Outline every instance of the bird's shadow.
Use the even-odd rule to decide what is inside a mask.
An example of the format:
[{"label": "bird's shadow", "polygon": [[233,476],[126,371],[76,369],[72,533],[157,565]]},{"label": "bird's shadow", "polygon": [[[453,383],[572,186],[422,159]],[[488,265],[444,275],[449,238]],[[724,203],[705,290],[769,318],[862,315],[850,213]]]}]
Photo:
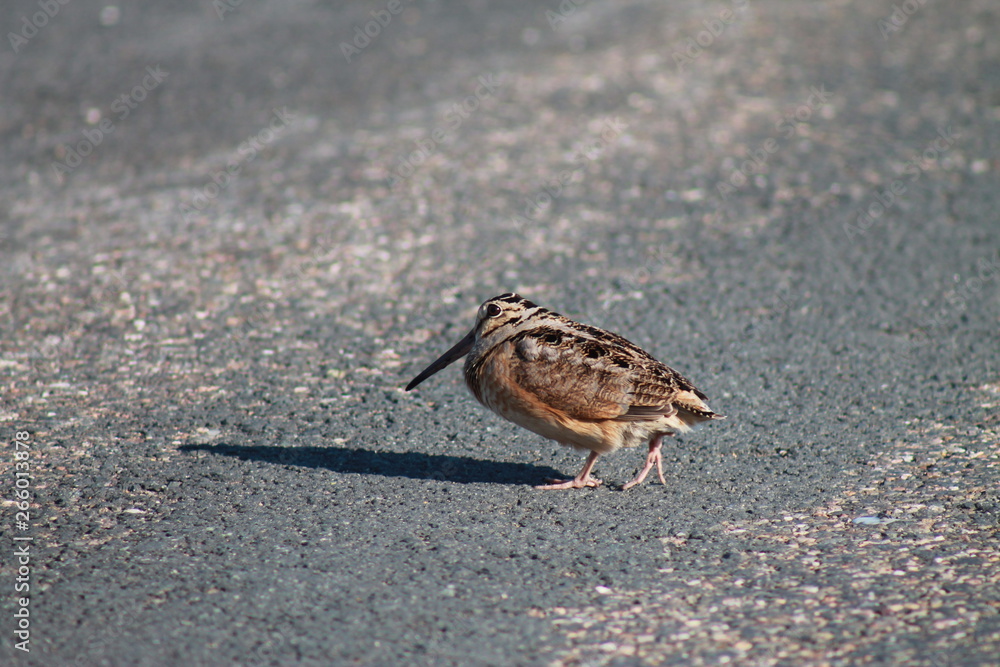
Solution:
[{"label": "bird's shadow", "polygon": [[237,458],[246,461],[261,461],[274,464],[293,465],[311,468],[323,468],[339,473],[354,473],[418,479],[433,479],[464,484],[483,483],[510,484],[539,484],[547,478],[558,478],[566,476],[550,467],[523,463],[490,461],[467,457],[409,452],[378,452],[360,448],[320,447],[245,446],[220,443],[182,445],[178,449],[185,452],[199,451]]}]

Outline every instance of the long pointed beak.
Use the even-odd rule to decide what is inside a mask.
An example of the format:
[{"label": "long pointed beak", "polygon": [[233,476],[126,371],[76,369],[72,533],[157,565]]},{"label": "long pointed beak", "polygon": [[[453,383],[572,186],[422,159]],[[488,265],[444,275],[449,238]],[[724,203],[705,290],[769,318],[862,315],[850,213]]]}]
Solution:
[{"label": "long pointed beak", "polygon": [[462,357],[469,353],[473,346],[475,341],[475,328],[460,341],[425,369],[406,386],[405,390],[410,391],[426,379]]}]

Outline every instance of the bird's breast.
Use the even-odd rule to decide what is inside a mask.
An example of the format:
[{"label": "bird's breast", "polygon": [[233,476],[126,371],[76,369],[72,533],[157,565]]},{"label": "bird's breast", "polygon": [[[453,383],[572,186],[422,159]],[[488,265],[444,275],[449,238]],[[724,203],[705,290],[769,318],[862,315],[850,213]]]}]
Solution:
[{"label": "bird's breast", "polygon": [[516,387],[512,371],[512,346],[504,344],[496,348],[487,350],[480,354],[471,354],[465,368],[465,379],[470,390],[482,404],[506,418],[516,422],[515,415],[533,410],[531,399]]},{"label": "bird's breast", "polygon": [[469,388],[478,401],[502,417],[541,436],[566,444],[602,453],[611,451],[624,445],[620,431],[624,424],[611,421],[574,420],[556,405],[549,405],[517,384],[513,370],[513,364],[524,362],[515,357],[513,345],[507,344],[480,358],[471,357],[466,366],[466,381]]}]

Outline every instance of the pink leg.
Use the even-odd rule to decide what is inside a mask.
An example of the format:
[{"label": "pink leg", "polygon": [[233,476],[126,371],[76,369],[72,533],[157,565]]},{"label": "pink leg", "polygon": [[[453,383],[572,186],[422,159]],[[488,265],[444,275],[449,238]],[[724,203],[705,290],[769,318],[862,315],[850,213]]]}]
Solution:
[{"label": "pink leg", "polygon": [[583,468],[576,478],[569,480],[558,480],[552,479],[548,480],[551,484],[537,486],[534,488],[545,490],[554,490],[574,488],[596,487],[602,484],[602,480],[592,477],[590,473],[598,457],[598,452],[592,452],[585,463]]},{"label": "pink leg", "polygon": [[662,469],[662,454],[661,450],[662,440],[665,434],[661,434],[654,437],[649,444],[649,450],[644,467],[633,480],[622,487],[622,490],[626,490],[643,482],[655,463],[657,468],[660,481],[666,487],[666,483]]}]

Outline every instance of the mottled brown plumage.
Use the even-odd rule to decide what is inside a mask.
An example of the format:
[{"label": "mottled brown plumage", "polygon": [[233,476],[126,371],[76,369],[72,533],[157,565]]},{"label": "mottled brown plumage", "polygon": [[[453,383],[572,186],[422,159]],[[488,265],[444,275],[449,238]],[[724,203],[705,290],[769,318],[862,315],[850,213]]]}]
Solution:
[{"label": "mottled brown plumage", "polygon": [[661,444],[664,436],[688,430],[699,422],[723,418],[705,404],[706,396],[681,375],[618,334],[573,321],[510,292],[487,301],[479,308],[475,326],[467,336],[408,383],[407,391],[466,354],[464,372],[467,385],[480,402],[507,419],[542,436],[592,452],[578,477],[538,487],[546,489],[575,488],[600,485],[601,481],[589,475],[598,455],[647,443],[649,450],[644,467],[625,489],[641,483],[655,464],[663,484]]}]

